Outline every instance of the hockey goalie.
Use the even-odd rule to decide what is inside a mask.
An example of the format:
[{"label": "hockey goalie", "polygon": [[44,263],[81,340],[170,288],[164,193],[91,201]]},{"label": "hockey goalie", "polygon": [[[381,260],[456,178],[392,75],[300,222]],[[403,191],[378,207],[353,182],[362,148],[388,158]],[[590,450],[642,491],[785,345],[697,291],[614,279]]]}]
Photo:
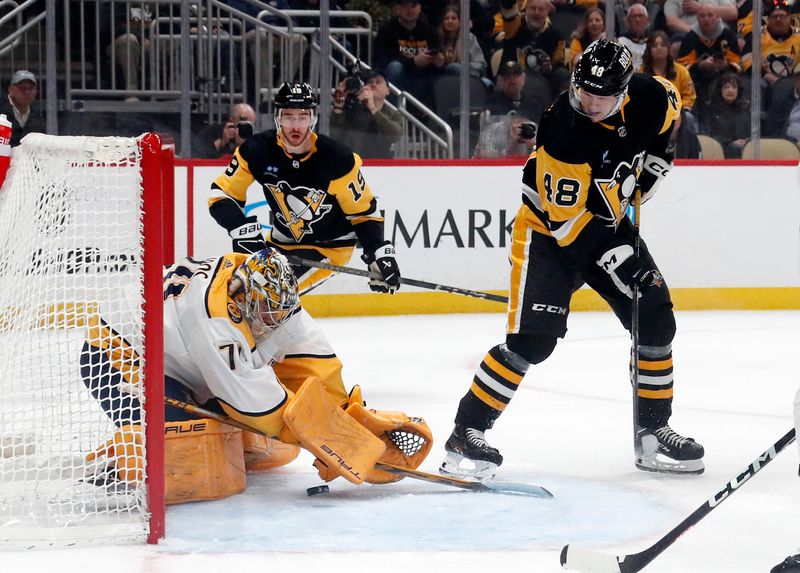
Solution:
[{"label": "hockey goalie", "polygon": [[[296,278],[284,256],[269,247],[253,254],[230,253],[222,257],[198,261],[188,258],[166,269],[163,278],[165,395],[227,416],[276,439],[269,440],[210,419],[196,420],[182,410],[166,406],[166,479],[168,503],[221,498],[244,490],[246,472],[266,469],[292,461],[302,447],[315,455],[314,465],[325,482],[340,476],[353,483],[388,483],[402,478],[373,468],[378,461],[416,470],[433,446],[431,432],[424,420],[400,412],[367,410],[358,385],[347,395],[341,375],[342,365],[318,325],[300,305]],[[114,437],[87,456],[107,478],[134,485],[143,479],[142,422],[138,417],[140,396],[139,365],[136,342],[114,328],[113,318],[119,309],[102,309],[90,325],[80,359],[83,382],[117,427]]]}]

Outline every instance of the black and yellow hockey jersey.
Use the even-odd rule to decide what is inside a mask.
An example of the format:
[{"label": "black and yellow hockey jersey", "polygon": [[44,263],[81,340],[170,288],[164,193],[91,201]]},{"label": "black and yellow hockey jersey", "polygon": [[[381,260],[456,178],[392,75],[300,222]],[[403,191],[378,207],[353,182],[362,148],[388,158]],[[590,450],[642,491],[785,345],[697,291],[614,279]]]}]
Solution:
[{"label": "black and yellow hockey jersey", "polygon": [[643,74],[634,74],[620,111],[603,121],[595,123],[575,110],[570,103],[568,93],[562,93],[543,115],[537,136],[537,145],[525,166],[523,176],[522,215],[534,231],[554,238],[561,247],[574,247],[589,252],[598,234],[610,237],[624,215],[638,184],[645,195],[669,170],[672,158],[667,149],[672,128],[681,108],[680,97],[671,83],[664,79]]},{"label": "black and yellow hockey jersey", "polygon": [[360,170],[361,158],[350,150],[324,135],[312,134],[312,147],[308,153],[296,155],[288,153],[279,141],[275,130],[267,130],[253,135],[236,150],[225,172],[213,182],[209,206],[211,216],[229,232],[245,223],[246,190],[254,180],[260,184],[275,219],[267,239],[277,245],[314,245],[322,247],[353,246],[357,239],[366,250],[373,250],[383,242],[383,219],[377,211],[376,201]]}]

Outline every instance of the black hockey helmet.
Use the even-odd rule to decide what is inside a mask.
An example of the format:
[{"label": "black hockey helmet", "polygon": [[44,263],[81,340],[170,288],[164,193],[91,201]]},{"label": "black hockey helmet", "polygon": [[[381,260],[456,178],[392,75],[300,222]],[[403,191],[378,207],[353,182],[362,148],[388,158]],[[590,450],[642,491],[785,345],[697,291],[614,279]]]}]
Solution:
[{"label": "black hockey helmet", "polygon": [[576,64],[572,76],[572,83],[574,87],[599,96],[612,96],[621,94],[625,91],[634,71],[631,53],[628,48],[618,43],[604,39],[599,39],[590,44],[583,53]]},{"label": "black hockey helmet", "polygon": [[578,90],[584,91],[597,96],[616,96],[616,103],[605,117],[609,117],[617,113],[623,104],[629,82],[633,74],[632,56],[628,48],[611,40],[601,39],[590,44],[580,57],[572,73],[569,91],[569,99],[572,106],[577,112],[586,115],[582,108]]},{"label": "black hockey helmet", "polygon": [[291,82],[285,82],[279,88],[274,98],[274,105],[276,109],[315,109],[317,105],[317,101],[312,88],[307,83]]}]

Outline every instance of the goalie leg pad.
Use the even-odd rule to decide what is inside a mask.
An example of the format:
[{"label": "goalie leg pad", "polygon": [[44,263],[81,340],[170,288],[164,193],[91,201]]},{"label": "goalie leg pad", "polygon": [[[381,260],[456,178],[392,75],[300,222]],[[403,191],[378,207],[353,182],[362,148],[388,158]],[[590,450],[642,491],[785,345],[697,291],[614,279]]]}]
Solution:
[{"label": "goalie leg pad", "polygon": [[318,378],[311,377],[306,380],[285,409],[283,416],[286,425],[302,446],[316,456],[314,464],[323,480],[330,481],[340,476],[355,484],[362,484],[367,474],[381,457],[386,449],[385,443],[344,412],[329,394],[325,390]]},{"label": "goalie leg pad", "polygon": [[168,505],[188,502],[220,499],[243,492],[246,487],[246,474],[241,430],[210,419],[196,419],[191,421],[171,422],[165,424],[165,471],[166,501]]},{"label": "goalie leg pad", "polygon": [[282,443],[276,439],[269,438],[252,432],[242,431],[245,468],[248,473],[264,472],[288,464],[298,457],[300,449],[296,445]]},{"label": "goalie leg pad", "polygon": [[[384,463],[398,466],[409,469],[416,469],[425,460],[433,445],[432,433],[423,418],[412,418],[402,412],[394,411],[367,410],[361,401],[352,401],[347,409],[347,413],[381,440],[386,445],[386,450],[378,461]],[[376,484],[385,484],[403,479],[404,477],[373,469],[366,474],[365,481]]]},{"label": "goalie leg pad", "polygon": [[116,473],[116,479],[135,486],[144,480],[144,466],[145,468],[143,441],[143,427],[139,424],[129,424],[121,427],[114,433],[113,437],[85,457],[86,461],[91,461],[106,457],[109,466],[113,466]]}]

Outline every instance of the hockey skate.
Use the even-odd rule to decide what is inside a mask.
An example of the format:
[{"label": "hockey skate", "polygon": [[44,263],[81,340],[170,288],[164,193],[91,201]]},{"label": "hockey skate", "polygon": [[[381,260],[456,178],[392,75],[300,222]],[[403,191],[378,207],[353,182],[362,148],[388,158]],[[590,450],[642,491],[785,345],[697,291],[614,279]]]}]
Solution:
[{"label": "hockey skate", "polygon": [[800,554],[796,554],[788,557],[782,562],[777,565],[770,570],[770,573],[800,573]]},{"label": "hockey skate", "polygon": [[494,476],[503,459],[498,450],[490,446],[487,442],[483,431],[457,424],[444,446],[447,454],[441,465],[439,472],[443,475],[473,481],[483,482],[491,480]]},{"label": "hockey skate", "polygon": [[641,445],[641,451],[636,452],[635,466],[640,470],[664,473],[700,474],[704,472],[703,458],[705,449],[691,438],[685,437],[672,430],[668,424],[657,428],[639,428],[637,434],[638,439]]}]

